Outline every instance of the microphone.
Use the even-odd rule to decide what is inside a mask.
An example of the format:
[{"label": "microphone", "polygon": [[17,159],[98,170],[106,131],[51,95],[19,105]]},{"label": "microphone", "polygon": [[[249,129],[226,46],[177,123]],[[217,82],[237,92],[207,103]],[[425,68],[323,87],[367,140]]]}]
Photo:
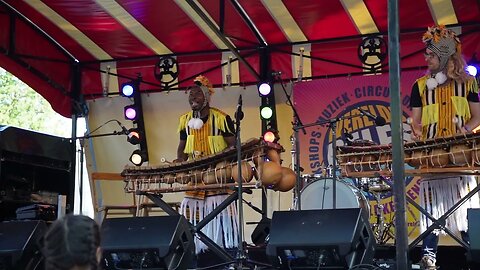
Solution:
[{"label": "microphone", "polygon": [[244,199],[241,200],[245,203],[255,211],[260,214],[262,215],[264,214],[262,210],[255,206],[250,202],[249,202]]},{"label": "microphone", "polygon": [[[303,172],[304,170],[304,168],[300,166],[299,169],[300,172]],[[295,171],[297,169],[297,165],[295,165],[294,169],[295,167]]]},{"label": "microphone", "polygon": [[349,133],[345,128],[343,131],[346,138],[352,140],[353,140],[353,135]]},{"label": "microphone", "polygon": [[342,139],[346,145],[350,145],[352,144],[353,136],[354,135],[350,134],[345,128],[343,130]]},{"label": "microphone", "polygon": [[356,109],[361,112],[362,115],[366,116],[374,121],[377,126],[382,126],[386,124],[386,120],[382,117],[380,116],[376,116],[365,110],[359,107],[356,108]]},{"label": "microphone", "polygon": [[126,135],[129,135],[128,129],[124,126],[122,125],[120,121],[116,120],[116,121],[121,128],[122,129],[122,133]]},{"label": "microphone", "polygon": [[323,250],[320,254],[318,260],[318,265],[321,266],[325,266],[330,264],[330,255],[328,251],[327,250]]},{"label": "microphone", "polygon": [[283,75],[282,74],[282,72],[280,71],[272,71],[271,73],[272,77],[275,77]]},{"label": "microphone", "polygon": [[242,110],[242,103],[243,103],[242,99],[242,95],[240,93],[237,106],[237,109],[235,113],[235,117],[237,121],[242,120],[244,116],[244,114]]}]

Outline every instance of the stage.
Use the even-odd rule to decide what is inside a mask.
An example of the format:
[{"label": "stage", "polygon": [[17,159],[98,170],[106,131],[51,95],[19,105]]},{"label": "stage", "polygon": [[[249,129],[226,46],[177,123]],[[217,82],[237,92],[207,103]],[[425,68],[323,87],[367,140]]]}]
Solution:
[{"label": "stage", "polygon": [[[103,252],[102,269],[175,269],[179,270],[190,269],[368,269],[376,270],[383,269],[395,269],[396,250],[406,250],[391,244],[378,245],[369,232],[369,224],[358,222],[351,232],[347,232],[341,227],[350,220],[355,220],[355,209],[338,209],[334,210],[321,210],[323,215],[318,215],[318,210],[309,213],[315,214],[315,222],[311,222],[308,210],[284,213],[302,214],[302,218],[288,215],[294,223],[302,222],[303,229],[284,219],[273,219],[273,224],[266,234],[260,234],[255,244],[243,244],[242,257],[236,249],[226,250],[220,249],[215,252],[212,248],[195,256],[194,239],[198,237],[192,234],[193,227],[181,215],[152,217],[114,218],[105,220],[102,224],[101,245]],[[46,230],[45,221],[11,221],[0,223],[0,269],[17,269],[42,270],[42,264],[34,268],[21,267],[11,268],[12,263],[17,265],[16,260],[20,259],[20,265],[27,266],[31,259],[39,260],[37,243]],[[479,233],[478,226],[471,226],[469,251],[457,244],[445,245],[442,240],[437,253],[437,265],[440,269],[467,270],[480,269],[478,252],[479,248]],[[421,246],[416,246],[409,251],[408,258],[412,269],[420,269],[416,263],[421,259]],[[341,220],[329,217],[330,212],[343,217]],[[318,230],[305,227],[309,224],[314,224]],[[234,265],[242,261],[241,268]],[[342,214],[341,211],[347,211],[349,215]],[[472,264],[471,256],[477,261]],[[279,225],[287,224],[288,229]],[[361,211],[356,210],[361,218]],[[284,260],[279,263],[279,256]],[[325,220],[334,220],[333,223]],[[15,234],[6,233],[15,231]]]},{"label": "stage", "polygon": [[[437,265],[439,269],[448,270],[469,270],[480,269],[480,264],[469,263],[467,259],[466,250],[459,246],[439,246],[437,257]],[[375,253],[374,260],[371,264],[380,268],[367,268],[369,267],[353,269],[396,269],[394,265],[395,261],[396,249],[394,245],[377,245]],[[220,267],[210,268],[215,265],[223,263],[212,252],[208,251],[198,255],[197,269],[229,269]],[[265,247],[250,246],[246,248],[248,262],[259,262],[263,264],[271,264],[265,252]],[[409,258],[412,263],[412,269],[420,269],[416,263],[420,260],[420,245],[409,252]],[[283,267],[278,268],[274,267],[261,267],[256,269],[288,269],[288,267]],[[339,269],[337,268],[321,268],[320,269]],[[250,269],[246,265],[243,269]],[[308,268],[297,268],[300,269],[310,269]],[[318,268],[309,268],[313,270]]]}]

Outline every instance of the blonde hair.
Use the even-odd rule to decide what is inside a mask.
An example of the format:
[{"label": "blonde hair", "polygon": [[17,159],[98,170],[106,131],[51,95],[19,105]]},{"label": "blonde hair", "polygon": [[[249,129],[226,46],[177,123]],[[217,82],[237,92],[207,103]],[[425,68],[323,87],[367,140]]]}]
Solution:
[{"label": "blonde hair", "polygon": [[447,77],[459,82],[465,83],[468,79],[469,75],[467,73],[465,69],[466,65],[466,63],[464,59],[461,55],[461,54],[457,52],[451,56],[449,58],[446,69]]}]

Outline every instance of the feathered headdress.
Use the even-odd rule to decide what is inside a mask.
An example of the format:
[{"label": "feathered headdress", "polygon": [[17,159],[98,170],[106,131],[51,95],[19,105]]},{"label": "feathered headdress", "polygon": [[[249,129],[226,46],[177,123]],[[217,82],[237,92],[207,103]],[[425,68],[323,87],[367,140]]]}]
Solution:
[{"label": "feathered headdress", "polygon": [[423,35],[422,40],[428,49],[429,49],[439,57],[440,63],[440,70],[444,69],[447,63],[450,56],[456,53],[461,53],[461,43],[455,32],[447,28],[443,25],[428,27],[428,29]]},{"label": "feathered headdress", "polygon": [[214,91],[213,86],[210,82],[208,78],[202,75],[198,75],[194,80],[194,83],[199,86],[202,90],[206,99],[209,101],[210,101],[210,96],[214,94]]}]

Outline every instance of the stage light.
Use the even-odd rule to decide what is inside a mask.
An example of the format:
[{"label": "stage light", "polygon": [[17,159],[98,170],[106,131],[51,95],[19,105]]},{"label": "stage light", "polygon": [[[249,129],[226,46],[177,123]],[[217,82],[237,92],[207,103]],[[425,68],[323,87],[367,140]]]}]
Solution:
[{"label": "stage light", "polygon": [[275,133],[271,131],[268,131],[264,133],[263,137],[264,141],[269,142],[274,142],[276,138]]},{"label": "stage light", "polygon": [[[478,70],[480,67],[480,62],[478,59],[477,61],[476,53],[474,53],[471,59],[467,62],[467,66],[466,69],[467,73],[471,75],[472,76],[476,77],[478,74]],[[478,78],[477,79],[478,81]]]},{"label": "stage light", "polygon": [[123,83],[121,86],[121,95],[127,97],[132,97],[135,93],[137,89],[136,84],[134,81],[130,81],[132,82]]},{"label": "stage light", "polygon": [[261,96],[265,96],[270,94],[271,92],[271,88],[270,84],[269,84],[265,82],[261,83],[260,83],[258,87],[258,90]]},{"label": "stage light", "polygon": [[135,105],[129,105],[124,107],[124,115],[126,120],[132,120],[132,121],[136,120],[138,115],[137,108]]},{"label": "stage light", "polygon": [[133,87],[131,85],[127,84],[122,87],[122,94],[127,97],[129,97],[133,95]]},{"label": "stage light", "polygon": [[261,108],[260,113],[261,117],[266,120],[270,119],[272,117],[273,113],[273,111],[271,107],[269,106],[265,106]]},{"label": "stage light", "polygon": [[140,143],[143,135],[141,131],[137,128],[132,128],[128,130],[127,139],[128,142],[134,145],[136,145]]},{"label": "stage light", "polygon": [[127,134],[127,142],[128,142],[134,145],[139,145],[139,149],[134,151],[129,158],[130,161],[137,166],[141,166],[144,162],[148,161],[148,152],[147,141],[143,116],[142,99],[140,89],[140,84],[142,80],[141,74],[136,79],[122,84],[120,90],[121,95],[129,98],[134,103],[124,107],[124,118],[133,122],[134,127],[128,130],[124,127],[122,133]]},{"label": "stage light", "polygon": [[276,134],[271,132],[277,130],[276,118],[275,99],[274,90],[273,86],[270,81],[267,77],[258,83],[258,88],[259,94],[261,98],[261,102],[259,110],[262,124],[262,135],[265,141],[272,142],[276,142]]},{"label": "stage light", "polygon": [[133,152],[131,155],[129,160],[135,165],[137,166],[141,166],[143,163],[143,162],[147,161],[147,155],[142,151],[138,149],[134,151]]},{"label": "stage light", "polygon": [[477,74],[477,67],[476,67],[472,65],[468,65],[466,69],[467,73],[470,74],[470,75],[475,77]]}]

